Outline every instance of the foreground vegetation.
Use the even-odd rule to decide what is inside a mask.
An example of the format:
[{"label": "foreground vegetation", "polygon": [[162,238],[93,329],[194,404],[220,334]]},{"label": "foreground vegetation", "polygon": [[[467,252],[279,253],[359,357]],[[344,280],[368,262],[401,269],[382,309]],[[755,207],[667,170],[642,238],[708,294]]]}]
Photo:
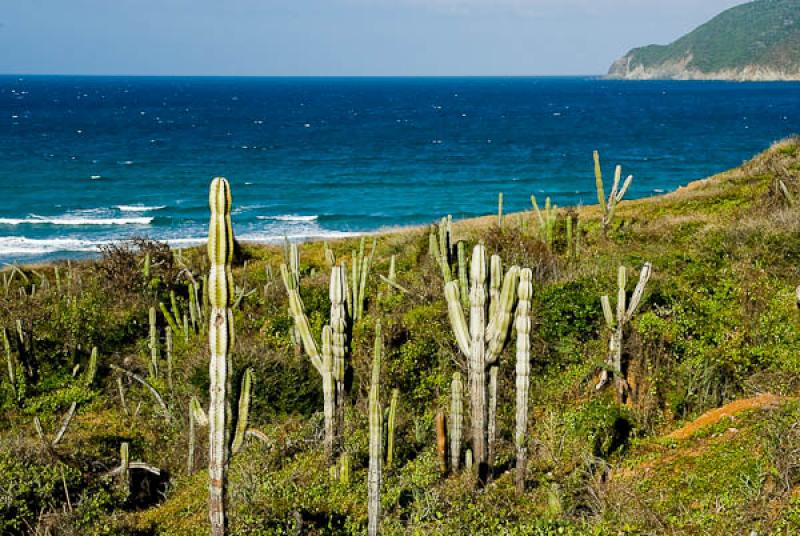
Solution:
[{"label": "foreground vegetation", "polygon": [[[607,206],[517,214],[453,223],[453,242],[464,241],[467,251],[480,242],[507,264],[531,269],[532,280],[526,467],[515,483],[515,345],[511,342],[497,357],[496,438],[486,483],[477,485],[474,471],[442,466],[436,423],[456,410],[451,399],[455,371],[468,376],[467,358],[454,337],[445,296],[441,256],[432,249],[428,228],[378,235],[374,255],[358,252],[358,241],[302,244],[295,258],[290,248],[238,245],[233,260],[235,346],[232,355],[232,406],[249,384],[248,420],[228,471],[228,521],[233,534],[367,534],[370,425],[379,421],[368,395],[379,380],[385,408],[394,389],[399,393],[394,409],[392,459],[384,462],[380,502],[382,534],[488,534],[796,533],[800,528],[800,322],[795,288],[800,280],[800,214],[794,200],[800,195],[800,139],[780,142],[744,166],[664,196],[614,205],[612,219]],[[208,431],[203,422],[208,405],[210,357],[202,281],[210,266],[205,249],[176,251],[142,239],[130,245],[107,247],[98,261],[5,269],[0,294],[0,327],[4,328],[9,369],[0,383],[0,531],[4,534],[204,534],[208,525]],[[330,260],[349,259],[354,248],[359,267],[368,259],[363,306],[349,328],[346,402],[328,408],[320,371],[308,356],[288,297],[296,287],[312,339],[324,342],[331,309]],[[600,380],[621,373],[609,360],[609,343],[617,331],[605,321],[600,296],[608,294],[615,304],[620,264],[636,278],[647,261],[653,266],[638,309],[624,329],[620,354],[626,385]],[[377,323],[381,323],[382,360],[372,359]],[[459,463],[467,462],[470,435],[466,433]]]}]

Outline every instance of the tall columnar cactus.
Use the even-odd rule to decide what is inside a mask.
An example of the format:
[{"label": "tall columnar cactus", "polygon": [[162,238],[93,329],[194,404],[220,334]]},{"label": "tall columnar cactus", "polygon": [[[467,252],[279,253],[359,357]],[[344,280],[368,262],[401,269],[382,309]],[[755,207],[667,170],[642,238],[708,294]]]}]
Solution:
[{"label": "tall columnar cactus", "polygon": [[544,209],[540,209],[535,195],[531,195],[531,200],[538,226],[538,237],[550,247],[552,247],[555,234],[555,227],[557,219],[557,205],[551,205],[551,198],[546,196]]},{"label": "tall columnar cactus", "polygon": [[209,199],[211,216],[209,226],[208,255],[210,263],[209,282],[210,299],[209,334],[210,355],[209,370],[210,381],[209,428],[209,513],[212,536],[223,536],[226,532],[226,495],[229,433],[230,419],[227,413],[227,394],[230,390],[231,354],[234,343],[234,330],[231,304],[234,288],[231,269],[234,245],[230,214],[231,206],[231,195],[229,183],[225,178],[216,178],[211,183]]},{"label": "tall columnar cactus", "polygon": [[172,330],[168,325],[165,329],[165,349],[167,365],[167,380],[170,391],[172,391],[174,386],[173,383],[173,343]]},{"label": "tall columnar cactus", "polygon": [[387,442],[386,464],[387,468],[391,468],[394,460],[394,449],[395,439],[396,423],[397,409],[399,398],[399,389],[393,389],[388,412],[387,425]]},{"label": "tall columnar cactus", "polygon": [[455,250],[455,246],[452,241],[452,217],[449,215],[440,219],[439,226],[432,225],[429,237],[429,254],[436,260],[440,267],[445,282],[449,282],[453,277],[451,266]]},{"label": "tall columnar cactus", "polygon": [[639,306],[647,283],[651,275],[652,269],[651,263],[647,262],[643,266],[640,272],[640,276],[630,300],[626,307],[626,290],[627,282],[626,267],[620,266],[618,270],[618,295],[616,307],[616,317],[612,309],[608,295],[601,296],[601,303],[607,328],[611,331],[608,356],[606,362],[606,368],[602,370],[599,382],[596,386],[597,391],[605,386],[613,374],[620,403],[625,401],[629,387],[622,366],[622,351],[625,326],[629,323]]},{"label": "tall columnar cactus", "polygon": [[502,228],[504,223],[503,208],[503,194],[501,191],[498,195],[498,210],[497,223],[498,227]]},{"label": "tall columnar cactus", "polygon": [[150,361],[149,368],[150,376],[154,378],[158,377],[159,371],[158,363],[159,359],[159,352],[156,310],[155,307],[150,307],[149,312],[149,339]]},{"label": "tall columnar cactus", "polygon": [[454,372],[451,384],[451,393],[450,422],[449,426],[450,430],[450,464],[452,472],[458,472],[460,465],[461,445],[463,430],[463,385],[460,372]]},{"label": "tall columnar cactus", "polygon": [[282,264],[281,269],[289,300],[289,309],[299,333],[306,353],[321,377],[323,386],[325,433],[325,451],[328,462],[332,461],[338,434],[343,424],[336,421],[343,421],[344,410],[346,361],[348,352],[347,343],[347,315],[344,298],[348,295],[346,271],[345,266],[334,266],[331,271],[329,295],[331,300],[330,324],[323,327],[321,350],[314,337],[297,287],[292,285],[291,275],[286,265]]},{"label": "tall columnar cactus", "polygon": [[600,161],[600,156],[598,151],[594,151],[593,155],[597,194],[599,203],[602,209],[602,214],[601,223],[604,236],[612,220],[618,203],[622,201],[633,179],[632,175],[628,175],[620,189],[620,183],[622,172],[622,167],[618,164],[615,169],[615,173],[611,191],[607,199],[605,195],[604,185]]},{"label": "tall columnar cactus", "polygon": [[520,271],[520,280],[518,288],[518,301],[515,319],[516,341],[516,408],[515,431],[516,467],[515,484],[519,493],[524,492],[527,461],[527,443],[529,383],[530,371],[530,341],[531,323],[532,273],[531,269],[525,268]]},{"label": "tall columnar cactus", "polygon": [[472,449],[479,469],[479,477],[485,478],[488,467],[488,428],[487,381],[490,367],[495,364],[508,339],[516,298],[519,268],[515,266],[510,267],[502,282],[497,281],[502,274],[502,266],[499,257],[495,256],[491,261],[493,281],[489,281],[493,300],[487,299],[487,267],[485,247],[480,244],[474,247],[470,270],[471,287],[470,292],[470,321],[468,326],[461,303],[458,281],[450,281],[445,284],[445,295],[447,300],[449,317],[459,349],[467,359],[470,396]]},{"label": "tall columnar cactus", "polygon": [[328,245],[327,241],[323,241],[324,256],[327,264],[331,268],[336,265],[336,256],[332,249]]},{"label": "tall columnar cactus", "polygon": [[368,536],[377,536],[379,532],[381,514],[380,507],[380,497],[382,477],[383,416],[380,399],[380,377],[382,346],[381,325],[376,323],[375,343],[369,399],[369,456],[368,479]]},{"label": "tall columnar cactus", "polygon": [[93,347],[90,356],[84,378],[86,386],[91,388],[94,383],[97,371],[98,363],[98,351],[97,347]]}]

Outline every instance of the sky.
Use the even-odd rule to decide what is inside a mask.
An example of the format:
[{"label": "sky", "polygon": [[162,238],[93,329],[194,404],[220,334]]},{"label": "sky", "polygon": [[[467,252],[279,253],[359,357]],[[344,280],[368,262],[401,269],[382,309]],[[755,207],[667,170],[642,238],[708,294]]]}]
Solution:
[{"label": "sky", "polygon": [[605,73],[612,61],[634,47],[654,43],[667,43],[742,0],[109,0],[0,0],[0,73],[29,74],[233,75],[282,76],[359,76],[562,75]]}]

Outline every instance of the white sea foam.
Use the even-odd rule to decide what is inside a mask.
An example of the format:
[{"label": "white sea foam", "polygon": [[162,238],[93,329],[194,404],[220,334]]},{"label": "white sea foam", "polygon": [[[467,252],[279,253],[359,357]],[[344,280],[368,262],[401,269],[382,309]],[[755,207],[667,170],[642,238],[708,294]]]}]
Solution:
[{"label": "white sea foam", "polygon": [[166,205],[147,206],[145,205],[117,205],[114,207],[123,212],[148,212],[160,210],[166,208]]},{"label": "white sea foam", "polygon": [[318,215],[275,215],[273,216],[257,216],[256,218],[260,220],[269,220],[289,222],[313,222],[318,219]]},{"label": "white sea foam", "polygon": [[0,237],[0,255],[36,255],[59,252],[87,252],[96,250],[99,243],[86,240],[74,239],[34,239],[23,237],[12,236],[8,237]]},{"label": "white sea foam", "polygon": [[74,226],[96,225],[99,226],[124,225],[149,225],[154,218],[150,217],[109,218],[94,218],[78,217],[73,215],[69,215],[54,217],[44,217],[31,214],[28,218],[0,218],[0,225],[9,225],[13,226],[22,225],[51,225]]}]

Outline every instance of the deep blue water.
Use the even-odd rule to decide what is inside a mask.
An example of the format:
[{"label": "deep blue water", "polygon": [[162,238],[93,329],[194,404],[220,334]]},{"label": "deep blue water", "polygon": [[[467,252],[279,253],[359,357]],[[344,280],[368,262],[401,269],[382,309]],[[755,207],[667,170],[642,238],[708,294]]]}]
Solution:
[{"label": "deep blue water", "polygon": [[528,209],[530,193],[550,194],[559,205],[595,202],[591,152],[600,149],[608,175],[616,162],[635,177],[629,197],[651,195],[737,165],[778,139],[800,130],[800,83],[746,84],[707,82],[632,82],[574,78],[173,78],[0,76],[0,262],[27,262],[94,252],[97,244],[138,234],[183,245],[203,240],[207,223],[207,185],[214,175],[230,178],[234,197],[234,225],[238,238],[261,240],[342,235],[390,226],[425,223],[449,213],[458,218],[495,212],[497,192],[503,191],[507,211]]}]

